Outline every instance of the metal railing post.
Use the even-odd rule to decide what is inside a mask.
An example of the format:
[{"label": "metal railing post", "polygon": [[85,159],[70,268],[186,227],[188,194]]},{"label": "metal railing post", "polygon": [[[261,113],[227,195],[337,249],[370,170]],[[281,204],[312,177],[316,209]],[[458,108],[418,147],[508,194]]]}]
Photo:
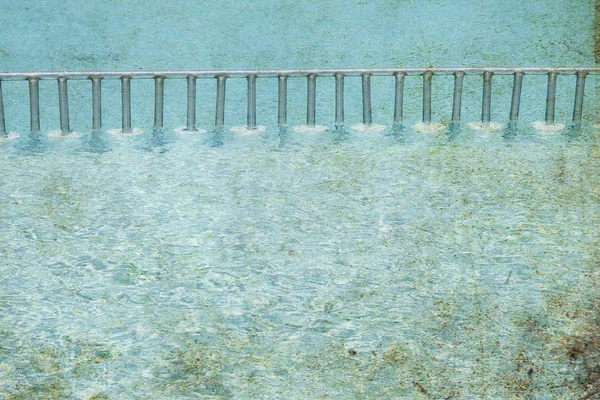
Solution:
[{"label": "metal railing post", "polygon": [[5,121],[4,108],[3,98],[2,91],[2,82],[0,79],[0,138],[6,138],[8,135],[6,129]]},{"label": "metal railing post", "polygon": [[395,80],[395,88],[394,111],[394,125],[398,126],[402,125],[403,115],[403,100],[404,86],[404,82],[405,72],[398,72],[394,74]]},{"label": "metal railing post", "polygon": [[28,78],[29,86],[30,112],[30,126],[31,132],[36,133],[40,133],[40,125],[39,102],[39,79],[37,76]]},{"label": "metal railing post", "polygon": [[92,76],[90,78],[92,82],[92,130],[97,130],[101,129],[102,125],[101,108],[101,84],[102,76]]},{"label": "metal railing post", "polygon": [[132,129],[131,128],[131,85],[130,87],[131,78],[128,76],[123,76],[120,78],[121,82],[122,122],[122,133],[131,133]]},{"label": "metal railing post", "polygon": [[248,129],[252,129],[256,128],[256,75],[252,74],[247,77],[247,86],[248,84],[247,93],[247,125]]},{"label": "metal railing post", "polygon": [[554,123],[555,117],[555,103],[556,99],[557,75],[556,71],[552,71],[548,73],[547,95],[546,100],[545,123]]},{"label": "metal railing post", "polygon": [[585,79],[587,75],[587,71],[580,71],[576,73],[577,80],[576,81],[576,88],[574,104],[573,119],[573,124],[577,126],[581,124],[582,120],[583,108],[584,93],[585,85]]},{"label": "metal railing post", "polygon": [[457,127],[460,123],[461,111],[462,96],[463,88],[464,72],[460,71],[454,72],[454,89],[453,96],[452,119],[452,125]]},{"label": "metal railing post", "polygon": [[187,108],[186,129],[190,131],[195,131],[196,111],[196,77],[193,75],[188,75],[186,79],[187,79]]},{"label": "metal railing post", "polygon": [[432,93],[432,81],[433,73],[430,71],[426,71],[423,75],[423,103],[422,118],[422,122],[427,124],[431,123],[431,115]]},{"label": "metal railing post", "polygon": [[70,132],[69,117],[68,98],[67,83],[67,79],[63,77],[59,77],[58,80],[59,104],[60,127],[62,134],[67,134]]},{"label": "metal railing post", "polygon": [[278,126],[283,127],[287,125],[287,76],[283,75],[279,75],[278,78]]},{"label": "metal railing post", "polygon": [[315,126],[316,114],[316,79],[317,75],[313,73],[307,75],[307,125],[311,126]]},{"label": "metal railing post", "polygon": [[493,71],[485,71],[483,74],[483,88],[482,111],[482,118],[481,116],[482,123],[486,124],[490,123],[491,111],[492,82]]},{"label": "metal railing post", "polygon": [[160,132],[163,127],[164,105],[164,77],[160,76],[157,76],[154,78],[155,82],[155,88],[154,111],[154,132]]},{"label": "metal railing post", "polygon": [[519,114],[522,85],[524,73],[520,71],[516,71],[514,74],[513,87],[511,101],[509,121],[509,129],[515,129],[517,125],[518,121]]},{"label": "metal railing post", "polygon": [[371,125],[372,121],[372,116],[371,93],[371,74],[365,72],[362,76],[362,93],[363,115],[363,123],[366,125]]},{"label": "metal railing post", "polygon": [[215,126],[218,127],[224,127],[225,98],[226,82],[226,78],[223,74],[216,77],[217,81],[216,105]]},{"label": "metal railing post", "polygon": [[335,76],[335,124],[338,128],[344,126],[344,75],[341,73],[336,73]]}]

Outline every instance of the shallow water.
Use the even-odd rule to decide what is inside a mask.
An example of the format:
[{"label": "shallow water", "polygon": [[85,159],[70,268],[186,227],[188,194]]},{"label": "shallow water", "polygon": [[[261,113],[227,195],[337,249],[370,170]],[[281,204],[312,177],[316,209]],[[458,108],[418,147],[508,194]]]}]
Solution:
[{"label": "shallow water", "polygon": [[6,398],[25,398],[55,391],[60,398],[86,398],[101,392],[112,398],[195,398],[209,395],[236,398],[396,398],[416,396],[424,390],[436,397],[507,398],[518,393],[564,399],[584,392],[576,365],[567,355],[564,341],[575,335],[592,308],[600,208],[598,134],[506,137],[462,132],[452,140],[444,134],[347,134],[341,142],[331,132],[308,134],[268,132],[263,136],[225,134],[217,148],[211,134],[176,136],[167,134],[158,147],[148,135],[123,138],[99,134],[109,152],[90,152],[91,137],[49,140],[41,153],[3,143],[0,161],[2,212],[1,224],[2,348],[0,368]]},{"label": "shallow water", "polygon": [[[259,399],[413,399],[417,398],[568,399],[590,396],[598,389],[597,323],[600,204],[600,147],[595,104],[597,79],[588,76],[583,129],[554,132],[535,131],[529,124],[543,118],[546,77],[525,77],[519,132],[487,132],[467,128],[480,117],[481,79],[465,77],[463,131],[417,133],[409,127],[420,120],[421,78],[406,77],[404,131],[356,132],[349,128],[360,121],[360,79],[346,79],[346,131],[280,132],[276,127],[276,80],[258,80],[258,123],[267,127],[262,134],[234,134],[228,128],[245,123],[245,81],[229,80],[225,130],[214,133],[214,82],[198,81],[198,122],[208,133],[175,135],[185,116],[185,82],[165,81],[165,132],[152,135],[152,82],[133,81],[133,126],[143,127],[143,135],[126,137],[90,131],[90,82],[69,82],[72,128],[85,134],[81,137],[49,138],[47,133],[58,128],[56,82],[41,81],[42,135],[28,135],[27,82],[3,82],[7,127],[21,136],[0,145],[0,399],[185,399],[208,398]],[[11,3],[0,16],[5,32],[0,57],[4,70],[150,69],[498,65],[593,65],[593,2],[495,1],[405,1],[337,2],[143,2],[76,2]],[[373,77],[373,122],[390,125],[392,112],[393,79]],[[103,117],[106,130],[120,126],[119,81],[103,82]],[[451,105],[452,80],[434,77],[434,122],[448,123]],[[492,121],[506,122],[510,101],[511,77],[494,77]],[[333,79],[318,79],[317,124],[333,125]],[[306,82],[289,78],[290,125],[304,124]],[[574,77],[559,77],[556,122],[569,123],[574,91]]]}]

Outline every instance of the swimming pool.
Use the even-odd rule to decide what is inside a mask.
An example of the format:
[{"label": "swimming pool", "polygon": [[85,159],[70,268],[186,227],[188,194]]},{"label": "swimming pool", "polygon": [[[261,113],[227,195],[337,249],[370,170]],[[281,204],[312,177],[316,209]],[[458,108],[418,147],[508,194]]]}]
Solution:
[{"label": "swimming pool", "polygon": [[[153,82],[132,81],[132,124],[144,131],[140,136],[123,136],[91,131],[90,82],[69,83],[72,128],[85,133],[82,137],[46,138],[48,131],[59,129],[56,83],[40,81],[42,136],[28,136],[27,82],[3,82],[7,123],[21,138],[0,143],[0,396],[7,398],[127,399],[132,398],[577,398],[594,391],[597,280],[600,168],[594,104],[596,80],[588,76],[583,130],[539,133],[528,124],[543,118],[546,77],[532,77],[524,83],[521,130],[514,136],[465,128],[456,135],[407,129],[421,119],[421,79],[406,79],[406,130],[392,132],[394,80],[373,76],[373,121],[389,127],[376,135],[348,130],[342,137],[330,131],[281,135],[277,126],[277,81],[257,81],[258,123],[267,127],[263,134],[213,133],[215,94],[213,81],[198,81],[198,125],[208,132],[178,136],[173,129],[185,124],[185,81],[165,81],[165,130],[152,136]],[[152,1],[140,6],[133,2],[8,4],[3,69],[13,71],[40,70],[206,68],[283,68],[451,65],[593,65],[593,4],[560,2],[484,2],[475,10],[470,2],[247,2],[161,3]],[[245,80],[229,81],[225,128],[246,123]],[[335,80],[318,78],[317,123],[331,127],[334,119]],[[289,125],[305,123],[306,80],[289,78]],[[119,81],[104,82],[103,115],[105,129],[120,127]],[[451,111],[452,80],[434,79],[433,120],[446,123]],[[494,77],[492,121],[507,122],[512,78]],[[481,79],[465,79],[463,121],[478,121],[481,109]],[[361,122],[360,78],[346,78],[346,125]],[[575,80],[560,77],[556,121],[569,122]]]}]

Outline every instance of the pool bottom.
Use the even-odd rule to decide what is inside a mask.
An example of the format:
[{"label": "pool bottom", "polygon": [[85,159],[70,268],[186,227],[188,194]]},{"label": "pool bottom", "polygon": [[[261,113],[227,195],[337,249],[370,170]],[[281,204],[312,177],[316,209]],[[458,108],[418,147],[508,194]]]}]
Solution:
[{"label": "pool bottom", "polygon": [[31,142],[29,136],[0,145],[0,243],[0,383],[0,391],[7,399],[28,398],[118,399],[147,396],[157,398],[519,398],[571,398],[588,395],[594,388],[593,355],[598,288],[597,269],[600,153],[596,134],[514,135],[474,133],[421,135],[408,131],[375,135],[325,132],[308,135],[269,130],[263,135],[236,135],[226,131],[176,137],[170,133],[119,138],[99,131],[80,138]]}]

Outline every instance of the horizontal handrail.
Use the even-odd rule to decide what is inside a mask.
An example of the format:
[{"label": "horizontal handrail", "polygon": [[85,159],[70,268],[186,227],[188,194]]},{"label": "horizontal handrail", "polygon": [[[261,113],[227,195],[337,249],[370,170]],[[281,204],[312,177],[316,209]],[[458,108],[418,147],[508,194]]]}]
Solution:
[{"label": "horizontal handrail", "polygon": [[452,75],[459,71],[467,75],[482,75],[486,72],[491,72],[498,75],[511,75],[518,71],[528,75],[545,75],[552,71],[560,75],[572,75],[578,72],[584,72],[595,75],[600,74],[600,67],[466,67],[418,68],[408,67],[406,68],[386,68],[340,69],[329,68],[319,69],[286,69],[222,70],[152,70],[94,71],[18,72],[0,72],[0,80],[19,80],[35,78],[46,80],[61,77],[80,80],[95,77],[101,77],[105,79],[119,79],[124,76],[136,79],[152,79],[158,76],[165,78],[185,78],[192,76],[199,78],[214,78],[218,76],[224,76],[228,78],[245,78],[253,74],[256,78],[284,76],[293,77],[306,77],[310,75],[315,75],[320,77],[333,76],[338,72],[347,76],[359,76],[366,74],[381,76],[391,76],[401,72],[407,75],[421,75],[427,72],[438,75]]}]

